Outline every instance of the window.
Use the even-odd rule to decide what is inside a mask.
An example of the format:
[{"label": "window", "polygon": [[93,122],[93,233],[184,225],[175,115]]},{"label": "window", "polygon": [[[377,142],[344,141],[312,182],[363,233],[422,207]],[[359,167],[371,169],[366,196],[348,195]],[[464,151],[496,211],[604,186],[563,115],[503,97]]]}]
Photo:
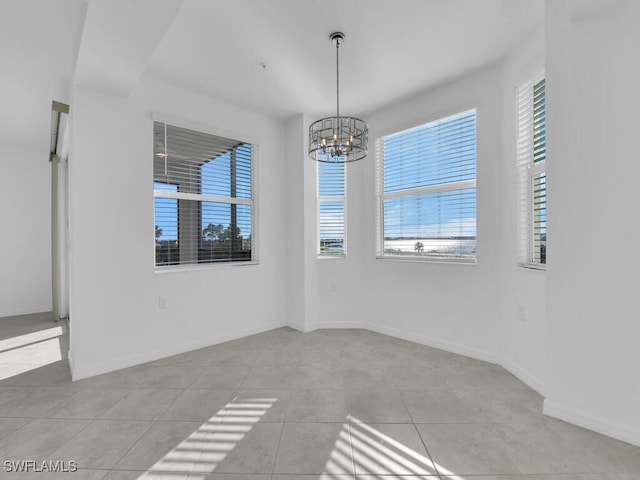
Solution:
[{"label": "window", "polygon": [[154,156],[153,171],[155,215],[155,263],[156,267],[224,262],[244,262],[253,260],[253,189],[252,170],[254,149],[251,144],[154,121]]},{"label": "window", "polygon": [[519,263],[524,266],[542,268],[546,263],[546,127],[545,82],[544,75],[540,74],[531,81],[521,86],[518,90],[518,119],[517,158],[519,174]]},{"label": "window", "polygon": [[320,256],[344,256],[346,252],[345,243],[345,177],[346,167],[344,163],[330,163],[318,162],[318,203],[319,237],[318,252]]},{"label": "window", "polygon": [[378,159],[377,170],[378,202],[378,255],[385,257],[471,262],[476,261],[476,110],[474,109],[407,130],[383,137],[377,141]]}]

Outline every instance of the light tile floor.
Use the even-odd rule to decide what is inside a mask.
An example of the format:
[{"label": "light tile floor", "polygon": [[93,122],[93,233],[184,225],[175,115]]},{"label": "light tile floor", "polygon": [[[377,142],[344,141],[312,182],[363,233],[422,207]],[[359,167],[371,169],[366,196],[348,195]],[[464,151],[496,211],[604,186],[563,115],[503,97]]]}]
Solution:
[{"label": "light tile floor", "polygon": [[[71,382],[66,361],[68,337],[65,325],[49,321],[47,314],[0,319],[0,478],[72,478],[91,480],[171,479],[272,480],[439,478],[478,480],[640,480],[640,448],[541,415],[542,398],[501,367],[363,330],[321,330],[305,334],[284,328],[81,381]],[[42,470],[45,461],[78,462],[76,473],[9,473],[6,462],[29,460]]]}]

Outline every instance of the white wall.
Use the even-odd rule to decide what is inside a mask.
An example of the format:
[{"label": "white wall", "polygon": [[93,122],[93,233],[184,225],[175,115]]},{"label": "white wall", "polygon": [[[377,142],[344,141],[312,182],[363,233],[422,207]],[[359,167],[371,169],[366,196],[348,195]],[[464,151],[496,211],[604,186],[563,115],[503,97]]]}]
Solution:
[{"label": "white wall", "polygon": [[[282,155],[283,128],[280,122],[144,79],[128,98],[77,86],[73,91],[70,164],[70,221],[71,225],[70,288],[72,372],[74,379],[80,378],[284,325],[286,320],[285,259],[286,242],[283,235],[286,227],[284,159]],[[152,112],[172,118],[188,127],[205,129],[223,135],[258,143],[258,209],[255,226],[258,239],[258,265],[227,265],[182,272],[154,273],[152,150]],[[159,310],[159,296],[166,297],[167,309]]]},{"label": "white wall", "polygon": [[[347,190],[352,193],[347,205],[348,240],[353,242],[353,256],[351,246],[347,246],[349,252],[346,258],[318,257],[317,176],[317,163],[308,157],[308,126],[312,121],[305,115],[299,115],[286,122],[287,142],[287,209],[288,235],[287,266],[288,325],[302,331],[309,331],[321,328],[342,328],[365,327],[364,319],[360,314],[360,279],[361,270],[358,266],[360,233],[357,225],[359,209],[360,186],[352,183],[360,183],[360,174],[356,164],[347,165]],[[350,222],[357,222],[353,229]]]},{"label": "white wall", "polygon": [[304,280],[305,274],[305,239],[304,222],[305,210],[304,193],[305,189],[304,178],[304,150],[303,139],[304,119],[302,115],[289,120],[285,125],[286,151],[286,163],[287,167],[285,171],[287,184],[286,211],[287,222],[285,239],[287,251],[287,287],[286,291],[287,299],[287,325],[302,331],[306,330],[305,325],[305,306],[307,291]]},{"label": "white wall", "polygon": [[[504,186],[501,164],[500,70],[491,68],[366,117],[369,124],[370,152],[366,160],[348,167],[348,258],[344,260],[320,260],[319,289],[322,321],[349,326],[363,325],[378,331],[494,361],[499,361],[503,271],[502,204]],[[478,264],[474,265],[410,262],[375,258],[376,219],[375,178],[375,138],[477,106],[478,152],[477,160],[478,196]],[[331,283],[336,284],[336,292],[331,291]]]},{"label": "white wall", "polygon": [[69,82],[75,62],[77,45],[86,8],[84,0],[62,0],[53,2],[39,1],[3,1],[0,24],[0,144],[2,172],[0,176],[0,250],[5,254],[0,266],[0,317],[48,311],[52,310],[51,293],[51,166],[49,162],[52,100],[69,103]]},{"label": "white wall", "polygon": [[[44,144],[14,146],[2,140],[2,175],[0,175],[0,216],[3,224],[0,236],[0,251],[6,253],[0,266],[0,317],[50,311],[52,307],[51,298],[51,168],[49,160],[48,129],[44,129],[43,134]],[[51,104],[49,99],[49,117]]]},{"label": "white wall", "polygon": [[516,121],[517,87],[531,79],[545,68],[544,29],[542,29],[515,49],[502,65],[502,104],[503,136],[502,167],[504,174],[506,196],[504,200],[505,218],[503,236],[506,240],[503,254],[505,259],[503,307],[502,344],[503,365],[513,373],[540,393],[544,393],[547,364],[546,352],[547,338],[546,297],[546,272],[518,267],[517,249],[518,199],[518,174],[516,162]]},{"label": "white wall", "polygon": [[549,370],[545,408],[546,413],[640,445],[640,365],[638,296],[640,260],[637,250],[640,243],[638,184],[640,165],[637,145],[640,104],[638,49],[640,42],[640,3],[633,1],[585,2],[546,1],[547,14],[546,33],[548,95],[548,191],[549,219],[547,311],[549,322]]},{"label": "white wall", "polygon": [[363,230],[363,188],[366,184],[363,178],[363,172],[367,164],[375,160],[375,150],[370,139],[368,157],[362,161],[346,164],[346,249],[347,255],[343,257],[323,257],[316,260],[318,267],[319,322],[320,328],[366,328],[370,320],[367,316],[363,305],[364,299],[363,294],[365,287],[363,280],[363,263],[366,257],[366,243],[371,240]]},{"label": "white wall", "polygon": [[25,70],[7,75],[0,75],[0,100],[6,113],[0,122],[0,143],[2,150],[2,174],[0,178],[0,217],[3,223],[0,238],[0,251],[8,252],[0,267],[0,317],[50,311],[52,307],[51,272],[51,165],[49,161],[51,126],[51,100],[68,102],[68,84],[37,69]]},{"label": "white wall", "polygon": [[283,241],[287,247],[286,259],[287,269],[287,325],[305,332],[318,328],[318,303],[317,284],[318,280],[315,239],[317,234],[316,215],[316,165],[307,155],[307,133],[308,119],[306,115],[299,115],[287,121],[285,126],[286,138],[286,189],[286,202],[283,209],[286,213],[287,225],[286,237]]}]

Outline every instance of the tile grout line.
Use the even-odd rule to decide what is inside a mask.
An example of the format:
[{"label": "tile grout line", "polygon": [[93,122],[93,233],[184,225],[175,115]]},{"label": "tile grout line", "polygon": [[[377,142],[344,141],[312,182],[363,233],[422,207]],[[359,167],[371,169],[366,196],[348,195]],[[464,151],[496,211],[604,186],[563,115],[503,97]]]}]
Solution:
[{"label": "tile grout line", "polygon": [[[189,387],[183,388],[181,393],[175,397],[175,398],[167,408],[154,420],[152,420],[150,424],[146,430],[140,436],[120,457],[114,464],[110,469],[114,469],[121,460],[132,450],[151,429],[154,426],[159,422],[161,417],[168,411]],[[194,379],[189,385],[190,387],[200,375],[197,375]]]},{"label": "tile grout line", "polygon": [[431,453],[418,429],[413,416],[405,401],[404,397],[401,390],[398,390],[400,398],[408,414],[415,431],[419,438],[421,443],[425,449],[435,471],[436,476],[440,479],[442,479],[442,476],[439,471],[437,463],[435,462]]},{"label": "tile grout line", "polygon": [[[351,430],[351,423],[349,420],[349,409],[347,403],[347,389],[343,388],[343,394],[345,403],[345,409],[347,413],[347,416],[345,420],[347,427],[349,435],[351,455],[352,470],[353,474],[353,478],[356,479],[357,474],[356,473],[356,468],[355,453],[353,445],[353,438]],[[343,386],[344,387],[344,378],[343,380]]]},{"label": "tile grout line", "polygon": [[[228,365],[209,365],[207,366],[200,366],[201,370],[186,387],[165,389],[163,390],[173,390],[179,393],[176,396],[164,410],[154,419],[149,421],[150,425],[116,463],[120,462],[124,456],[128,455],[132,448],[139,444],[142,439],[147,435],[150,429],[154,426],[162,422],[181,422],[181,420],[163,420],[162,417],[169,409],[173,407],[177,400],[189,389],[196,390],[221,390],[223,389],[210,388],[201,389],[193,388],[194,384],[205,372],[207,367],[215,366],[218,367],[228,367]],[[451,422],[446,423],[438,422],[417,423],[414,415],[413,416],[407,406],[409,398],[405,398],[404,391],[416,390],[416,388],[406,388],[402,389],[395,386],[388,391],[398,391],[401,398],[401,401],[408,414],[410,422],[414,427],[414,431],[418,434],[421,443],[428,455],[434,466],[435,474],[432,478],[441,478],[447,475],[439,471],[426,444],[425,438],[423,438],[418,429],[419,426],[430,425],[449,425]],[[93,388],[98,395],[101,390],[114,389],[119,388],[127,392],[114,406],[119,404],[129,395],[135,390],[154,390],[154,387],[144,387],[140,388],[132,387],[126,387],[108,386],[106,387],[81,387],[76,392],[72,392],[69,398],[73,398],[78,393]],[[284,429],[286,423],[321,423],[323,424],[339,422],[286,422],[291,409],[291,396],[288,402],[284,418],[271,470],[271,477],[275,477],[275,464],[278,456]],[[512,421],[510,422],[488,422],[484,423],[472,422],[455,422],[454,425],[468,425],[485,426],[490,425],[497,428],[508,425],[523,425],[525,426],[534,424],[526,421]],[[82,419],[72,418],[67,420],[85,420],[89,423],[82,428],[68,439],[58,450],[61,449],[74,439],[98,420],[105,421],[117,421],[121,419],[106,419],[98,418]],[[29,388],[51,389],[62,388],[56,385],[34,385],[2,385],[2,387],[25,389],[25,395],[29,395]],[[352,458],[352,465],[353,471],[352,475],[356,476],[355,465],[353,438],[353,433],[357,430],[350,428],[352,427],[347,418],[347,422]],[[508,391],[512,389],[502,385],[505,382],[501,382],[496,388],[484,385],[473,387],[469,387],[461,390],[489,390]],[[320,340],[316,345],[310,344],[311,347],[317,348],[322,352],[327,352],[330,347],[330,339],[322,337],[315,337]],[[257,368],[259,364],[257,360],[254,360],[254,364],[250,365],[240,383],[240,386],[235,389],[224,389],[231,391],[237,395],[239,391],[243,386],[252,368]],[[25,424],[20,426],[19,431],[31,424],[34,420],[43,419],[50,419],[47,417],[0,417],[1,418],[19,418],[25,420]],[[299,349],[281,349],[282,355],[286,355],[301,351],[306,345],[304,341]],[[282,391],[287,391],[290,395],[295,392],[308,389],[292,386],[288,388],[281,386]],[[343,380],[341,391],[345,402],[345,407],[347,407],[347,393],[350,391],[346,387]],[[520,472],[521,469],[508,458],[519,473],[514,474],[510,474],[517,478],[523,478],[528,475]],[[373,478],[380,478],[389,480],[395,477],[389,476],[372,475]],[[338,352],[343,352],[350,347],[341,343]],[[301,364],[299,357],[293,365],[297,371]],[[347,364],[339,363],[339,370],[343,373]],[[264,390],[273,389],[273,387],[258,387],[254,390]],[[426,393],[434,391],[430,388],[417,389]],[[440,440],[435,439],[431,447],[440,445]],[[290,340],[286,337],[280,342],[276,336],[277,343],[285,343]],[[321,361],[314,364],[309,364],[309,367],[320,367]],[[326,388],[320,387],[317,389],[326,390],[339,390],[336,388]],[[545,476],[554,475],[554,473],[536,474],[546,478]],[[540,422],[534,423],[544,425],[546,418],[542,418]],[[107,473],[113,471],[124,471],[122,470],[116,470],[113,468],[107,469]],[[273,365],[277,369],[289,365]],[[85,469],[83,470],[104,470],[103,468]],[[371,362],[367,365],[374,367],[376,362]],[[51,418],[51,420],[66,420],[63,418]],[[359,351],[356,344],[353,351]],[[255,348],[250,351],[259,350],[264,350],[264,348],[259,349]],[[375,422],[378,423],[398,423],[396,422]],[[374,358],[376,354],[374,350],[371,354]],[[142,420],[136,419],[129,420],[139,422]],[[279,422],[260,422],[263,423],[281,423]],[[125,418],[120,421],[130,421]],[[368,390],[360,388],[354,390]],[[466,370],[463,366],[460,370]],[[279,349],[272,349],[277,352]],[[451,390],[449,387],[444,390]],[[429,428],[425,428],[426,433]],[[496,379],[501,380],[501,377]],[[253,390],[253,387],[248,387]],[[442,390],[441,388],[436,390]],[[482,474],[477,475],[482,476]]]}]

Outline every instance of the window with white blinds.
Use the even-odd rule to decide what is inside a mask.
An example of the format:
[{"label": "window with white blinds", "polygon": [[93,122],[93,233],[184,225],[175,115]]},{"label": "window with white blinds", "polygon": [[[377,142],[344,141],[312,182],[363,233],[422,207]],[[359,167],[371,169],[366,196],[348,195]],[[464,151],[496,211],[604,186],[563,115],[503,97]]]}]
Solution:
[{"label": "window with white blinds", "polygon": [[346,165],[342,163],[333,163],[317,162],[318,168],[317,174],[318,180],[318,229],[319,233],[318,254],[322,256],[342,256],[346,255],[345,232],[345,181]]},{"label": "window with white blinds", "polygon": [[546,128],[545,85],[544,74],[539,74],[518,88],[518,120],[517,143],[517,157],[519,176],[519,223],[519,237],[518,260],[520,265],[538,268],[543,268],[546,264]]},{"label": "window with white blinds", "polygon": [[155,229],[155,263],[157,267],[225,262],[244,262],[253,260],[253,157],[255,148],[249,143],[217,136],[159,122],[154,122],[154,157],[153,166]]},{"label": "window with white blinds", "polygon": [[378,255],[384,257],[407,258],[443,261],[476,262],[476,109],[467,111],[408,130],[383,137],[377,140],[378,236]]}]

